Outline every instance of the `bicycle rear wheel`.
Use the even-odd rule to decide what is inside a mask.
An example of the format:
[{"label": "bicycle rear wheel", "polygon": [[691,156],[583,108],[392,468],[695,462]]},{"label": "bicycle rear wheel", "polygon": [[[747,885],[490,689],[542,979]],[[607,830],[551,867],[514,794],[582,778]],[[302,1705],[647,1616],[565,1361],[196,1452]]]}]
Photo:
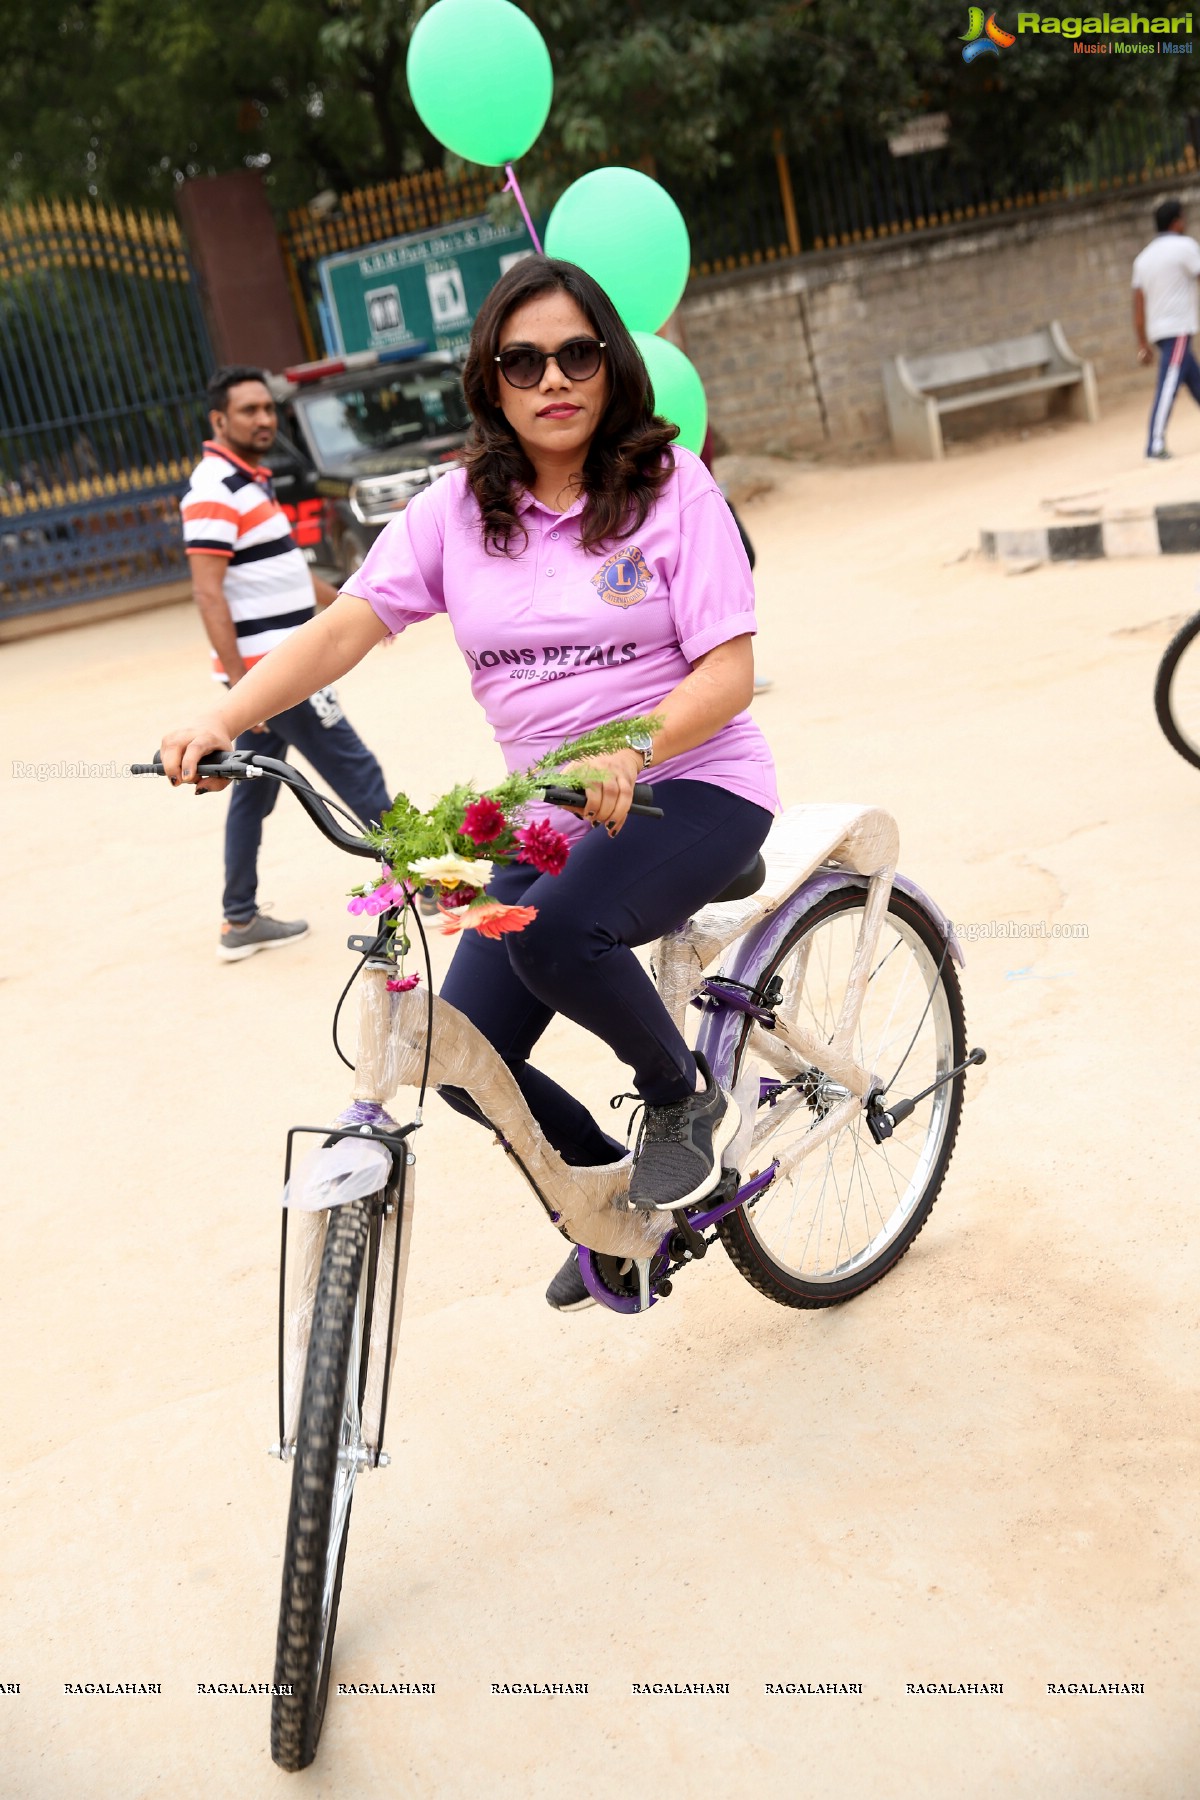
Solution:
[{"label": "bicycle rear wheel", "polygon": [[[758,1197],[719,1221],[716,1229],[735,1267],[757,1289],[779,1303],[799,1307],[829,1306],[862,1292],[894,1267],[910,1247],[931,1212],[951,1156],[962,1108],[963,1074],[930,1094],[884,1143],[875,1145],[863,1111],[770,1184]],[[965,1025],[957,973],[937,927],[914,901],[894,889],[876,947],[853,1048],[856,1061],[889,1083],[900,1067],[891,1099],[917,1093],[965,1059]],[[756,979],[760,990],[775,976],[781,984],[777,1015],[804,1024],[818,1037],[829,1039],[838,1016],[867,896],[864,887],[846,886],[819,899],[798,918],[776,954]],[[817,1069],[787,1086],[782,1075],[762,1096],[747,1178],[801,1145],[806,1132],[848,1094]],[[751,1028],[748,1021],[735,1056],[734,1080],[748,1053]]]},{"label": "bicycle rear wheel", "polygon": [[1200,612],[1186,622],[1167,647],[1158,670],[1155,687],[1155,710],[1160,725],[1171,746],[1193,766],[1200,767],[1200,642]]},{"label": "bicycle rear wheel", "polygon": [[291,1772],[307,1767],[315,1756],[325,1712],[355,1481],[364,1454],[361,1418],[368,1346],[365,1322],[371,1318],[376,1255],[366,1256],[369,1237],[379,1230],[379,1201],[359,1200],[332,1210],[318,1280],[300,1410],[284,1559],[274,1683],[272,1702],[271,1755],[280,1767]]}]

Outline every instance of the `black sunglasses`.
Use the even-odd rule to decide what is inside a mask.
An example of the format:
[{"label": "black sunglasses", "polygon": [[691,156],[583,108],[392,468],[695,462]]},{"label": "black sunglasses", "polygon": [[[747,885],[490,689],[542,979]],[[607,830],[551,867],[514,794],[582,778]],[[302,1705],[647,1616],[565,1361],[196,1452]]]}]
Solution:
[{"label": "black sunglasses", "polygon": [[511,346],[493,357],[509,385],[518,389],[532,389],[542,381],[549,360],[553,360],[564,377],[571,381],[584,381],[593,377],[599,372],[606,343],[592,338],[577,338],[563,343],[555,352],[544,352],[529,346]]}]

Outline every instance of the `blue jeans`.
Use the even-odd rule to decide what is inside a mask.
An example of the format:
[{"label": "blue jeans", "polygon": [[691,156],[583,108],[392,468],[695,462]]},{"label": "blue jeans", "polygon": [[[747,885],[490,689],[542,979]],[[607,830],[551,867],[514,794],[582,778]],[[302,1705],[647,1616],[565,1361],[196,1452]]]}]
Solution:
[{"label": "blue jeans", "polygon": [[[378,822],[392,803],[379,763],[343,715],[332,689],[325,689],[310,699],[268,720],[266,734],[242,733],[235,748],[286,761],[292,747],[308,760],[316,774],[363,822]],[[265,779],[233,783],[226,820],[224,918],[234,924],[245,924],[256,915],[257,861],[264,821],[276,803],[280,783]]]},{"label": "blue jeans", "polygon": [[[709,783],[679,779],[655,784],[655,799],[665,812],[662,821],[631,817],[615,840],[600,828],[574,844],[562,875],[544,876],[517,862],[497,871],[487,890],[500,901],[536,905],[539,917],[523,931],[492,941],[464,931],[440,993],[471,1020],[503,1057],[549,1142],[572,1166],[610,1162],[623,1148],[600,1129],[584,1106],[527,1059],[557,1011],[603,1039],[632,1070],[634,1086],[645,1101],[657,1106],[684,1099],[695,1089],[695,1061],[633,949],[672,931],[713,898],[754,859],[772,823],[769,811]],[[473,1104],[462,1090],[441,1088],[442,1097],[456,1110],[478,1120]]]}]

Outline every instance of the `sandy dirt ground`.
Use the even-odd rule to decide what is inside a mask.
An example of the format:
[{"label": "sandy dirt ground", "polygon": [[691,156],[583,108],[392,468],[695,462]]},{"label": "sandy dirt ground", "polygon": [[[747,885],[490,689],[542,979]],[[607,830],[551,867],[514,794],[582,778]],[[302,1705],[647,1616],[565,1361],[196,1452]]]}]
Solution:
[{"label": "sandy dirt ground", "polygon": [[[1057,566],[1010,578],[969,552],[1006,506],[1139,469],[1142,407],[953,455],[946,464],[798,469],[745,513],[760,554],[761,667],[776,683],[756,704],[790,799],[870,799],[900,819],[903,866],[959,921],[1083,926],[1087,937],[981,938],[966,953],[967,1041],[985,1045],[942,1198],[914,1250],[885,1282],[842,1309],[790,1312],[759,1297],[718,1251],[644,1320],[551,1313],[541,1295],[562,1247],[498,1151],[436,1105],[425,1128],[390,1471],[364,1479],[356,1499],[334,1680],[436,1684],[432,1695],[334,1697],[316,1766],[289,1778],[269,1763],[266,1699],[198,1693],[199,1684],[270,1681],[289,1475],[263,1453],[274,1436],[273,1342],[280,1169],[285,1128],[330,1117],[349,1091],[328,1039],[331,1007],[350,966],[342,898],[350,867],[283,797],[267,831],[262,894],[314,925],[303,946],[229,967],[214,961],[223,801],[122,778],[32,779],[16,763],[141,759],[208,695],[198,624],[186,605],[3,649],[3,804],[5,1567],[0,1617],[0,1793],[26,1800],[142,1800],[142,1796],[789,1796],[1179,1800],[1197,1793],[1196,1066],[1200,780],[1161,740],[1150,703],[1155,665],[1174,625],[1197,606],[1194,558]],[[500,772],[448,632],[437,622],[373,657],[341,685],[345,706],[398,785],[426,800],[458,778]],[[545,1059],[599,1107],[625,1082],[607,1052],[565,1026],[546,1039]],[[1183,397],[1171,436],[1200,479],[1200,418]],[[64,1683],[160,1682],[159,1695],[66,1695]],[[587,1694],[503,1694],[494,1684],[587,1683]],[[634,1684],[728,1684],[716,1694],[633,1693]],[[910,1685],[1002,1683],[1003,1693],[915,1693]],[[1050,1685],[1104,1683],[1138,1692],[1051,1694]],[[860,1691],[767,1693],[767,1684],[824,1684]]]}]

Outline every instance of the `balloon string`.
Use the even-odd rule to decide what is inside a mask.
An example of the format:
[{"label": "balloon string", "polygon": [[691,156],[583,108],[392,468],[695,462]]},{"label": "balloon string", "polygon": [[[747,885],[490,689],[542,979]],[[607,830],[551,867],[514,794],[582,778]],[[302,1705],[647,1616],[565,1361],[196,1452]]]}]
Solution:
[{"label": "balloon string", "polygon": [[507,176],[506,189],[512,191],[515,196],[522,216],[536,251],[539,255],[543,254],[543,247],[537,235],[512,163],[505,163]]}]

